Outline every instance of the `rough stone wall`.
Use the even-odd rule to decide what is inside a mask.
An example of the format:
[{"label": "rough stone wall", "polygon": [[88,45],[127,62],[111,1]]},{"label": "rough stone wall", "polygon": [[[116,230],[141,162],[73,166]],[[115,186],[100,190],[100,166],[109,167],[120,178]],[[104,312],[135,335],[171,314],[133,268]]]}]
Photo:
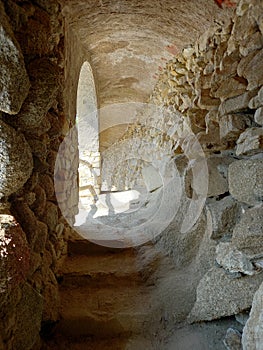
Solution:
[{"label": "rough stone wall", "polygon": [[[261,1],[252,1],[241,0],[232,21],[225,27],[215,26],[201,36],[194,46],[187,46],[176,59],[168,63],[156,87],[151,99],[155,103],[179,110],[188,121],[207,155],[209,174],[209,185],[205,210],[207,219],[205,226],[208,231],[209,239],[205,241],[205,245],[196,242],[192,239],[173,238],[175,231],[170,229],[161,239],[161,243],[175,256],[183,252],[185,262],[190,258],[196,265],[196,271],[203,275],[196,291],[196,302],[188,318],[190,322],[216,319],[227,316],[236,315],[237,320],[241,320],[241,328],[245,313],[250,309],[254,295],[262,282],[262,239],[262,166],[263,162],[262,141],[263,130],[262,125],[262,87],[263,7]],[[260,288],[255,297],[254,306],[243,336],[236,330],[229,330],[224,341],[227,348],[231,348],[235,345],[246,349],[260,349],[262,342],[260,313],[256,308],[256,304],[260,309]],[[192,245],[199,246],[196,258],[191,257]],[[183,244],[183,251],[175,247]],[[199,223],[195,230],[197,234]]]},{"label": "rough stone wall", "polygon": [[[146,158],[158,168],[157,159],[163,165],[173,158],[182,177],[186,197],[194,199],[194,195],[198,190],[189,171],[189,157],[182,146],[183,124],[188,123],[199,141],[206,156],[209,177],[206,203],[202,214],[197,222],[187,234],[180,232],[180,220],[185,217],[185,205],[181,205],[181,212],[161,236],[158,242],[173,257],[177,267],[193,264],[200,281],[196,291],[196,301],[189,315],[189,322],[218,319],[222,317],[235,315],[239,321],[251,307],[254,295],[262,282],[263,237],[262,232],[263,184],[262,180],[263,154],[263,68],[262,64],[263,46],[263,5],[261,0],[240,0],[232,20],[226,25],[216,24],[203,34],[194,45],[186,46],[176,58],[168,62],[160,77],[149,102],[171,112],[167,117],[163,113],[147,115],[144,110],[138,120],[138,124],[131,126],[122,140],[104,152],[104,180],[120,188],[132,186],[140,168],[142,159]],[[242,341],[244,349],[260,349],[263,343],[260,324],[262,315],[255,307],[261,307],[262,287],[256,294],[250,320],[245,329]],[[229,331],[224,342],[228,347],[233,339],[241,346],[241,332]],[[130,167],[128,163],[119,172],[114,169],[115,162],[126,162],[131,154],[138,158]],[[184,122],[175,124],[172,117],[180,112]],[[119,149],[119,159],[113,154]],[[124,168],[126,172],[126,179],[122,177]]]},{"label": "rough stone wall", "polygon": [[1,291],[0,304],[0,349],[39,349],[41,345],[39,332],[45,333],[49,326],[57,320],[59,300],[56,273],[57,260],[66,252],[65,239],[68,235],[69,229],[61,214],[54,192],[54,169],[59,146],[69,129],[70,123],[64,112],[63,94],[64,76],[64,43],[63,24],[59,4],[55,1],[24,1],[8,0],[0,3],[0,61],[1,65],[0,76],[0,142],[1,146],[0,163],[0,287]]}]

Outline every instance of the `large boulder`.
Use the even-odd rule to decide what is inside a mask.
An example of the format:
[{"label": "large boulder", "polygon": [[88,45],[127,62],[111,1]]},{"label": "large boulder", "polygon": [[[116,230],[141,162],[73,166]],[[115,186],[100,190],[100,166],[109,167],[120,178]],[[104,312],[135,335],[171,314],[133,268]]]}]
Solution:
[{"label": "large boulder", "polygon": [[263,171],[263,159],[246,159],[233,162],[229,167],[228,177],[229,181],[229,190],[232,196],[238,200],[238,201],[246,203],[250,205],[256,205],[262,203],[263,195],[263,179],[262,175]]},{"label": "large boulder", "polygon": [[197,296],[195,304],[188,317],[190,322],[208,321],[219,318],[236,314],[251,307],[254,294],[259,287],[263,279],[263,274],[257,274],[253,276],[247,276],[239,278],[232,278],[221,268],[213,267],[205,275],[200,282],[197,288]]},{"label": "large boulder", "polygon": [[7,16],[6,16],[3,4],[0,1],[0,68],[0,111],[10,114],[17,114],[19,111],[28,93],[30,85],[28,76],[25,67],[23,56],[19,45],[14,36]]},{"label": "large boulder", "polygon": [[0,145],[1,149],[0,156],[0,197],[8,196],[16,191],[22,187],[30,176],[33,168],[33,162],[31,150],[28,144],[23,135],[17,132],[11,127],[2,121],[0,119]]}]

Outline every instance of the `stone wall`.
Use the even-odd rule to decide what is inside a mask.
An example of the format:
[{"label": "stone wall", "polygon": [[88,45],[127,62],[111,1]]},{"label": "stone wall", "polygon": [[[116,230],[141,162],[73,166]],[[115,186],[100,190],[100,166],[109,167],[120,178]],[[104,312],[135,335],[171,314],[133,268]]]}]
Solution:
[{"label": "stone wall", "polygon": [[57,280],[55,276],[58,259],[66,252],[65,240],[70,230],[58,207],[54,191],[54,169],[60,143],[68,132],[70,125],[69,115],[65,115],[63,97],[64,73],[64,42],[63,23],[59,5],[56,1],[24,1],[8,0],[0,3],[0,38],[1,42],[0,57],[1,66],[0,77],[0,142],[1,146],[0,163],[0,287],[1,291],[0,306],[1,323],[0,328],[0,349],[39,349],[41,345],[40,334],[44,334],[58,318],[58,309],[59,301]]},{"label": "stone wall", "polygon": [[[263,251],[262,235],[263,163],[263,86],[262,64],[263,30],[262,0],[241,0],[232,19],[227,25],[217,24],[204,33],[194,45],[188,46],[164,67],[147,106],[138,112],[138,122],[130,127],[121,140],[104,151],[104,180],[109,188],[122,189],[142,185],[150,164],[157,169],[163,180],[173,179],[175,169],[183,190],[180,209],[177,216],[155,242],[171,256],[177,268],[193,264],[197,278],[196,301],[189,315],[189,322],[213,320],[235,315],[238,320],[244,319],[253,302],[250,318],[245,327],[242,341],[245,349],[257,349],[263,341],[259,342],[261,335],[258,325],[262,316],[257,310],[260,305],[262,286],[253,298],[262,281]],[[67,44],[64,57],[63,15],[57,2],[37,0],[31,1],[8,0],[0,4],[1,71],[0,76],[0,140],[1,146],[0,163],[0,313],[2,322],[0,326],[0,349],[39,349],[41,345],[40,332],[44,335],[57,320],[59,301],[56,274],[57,264],[66,252],[66,241],[77,210],[78,198],[77,172],[78,160],[76,131],[73,127],[75,122],[78,78],[83,62],[90,59],[82,47],[74,30],[74,23],[65,22],[65,39]],[[168,209],[174,198],[168,193],[166,205]],[[151,183],[151,191],[161,186],[159,180],[157,184]],[[204,181],[195,180],[205,170]],[[235,332],[237,342],[241,343],[241,333]],[[56,189],[54,185],[54,171],[56,176]],[[59,207],[54,191],[58,194]],[[232,340],[226,337],[226,345]]]},{"label": "stone wall", "polygon": [[[159,170],[161,165],[167,164],[173,159],[182,179],[182,184],[185,193],[179,214],[159,238],[157,244],[172,256],[178,268],[192,263],[200,281],[196,291],[196,301],[189,316],[189,322],[213,320],[235,315],[238,320],[242,320],[251,307],[254,295],[262,282],[263,241],[262,232],[263,184],[262,180],[263,154],[263,77],[262,73],[263,37],[263,5],[261,0],[240,0],[233,17],[225,26],[218,22],[202,35],[195,43],[184,48],[181,53],[168,63],[160,75],[149,103],[160,107],[159,113],[148,113],[146,108],[138,117],[138,123],[130,126],[123,139],[103,153],[103,180],[117,188],[132,187],[143,166],[142,159],[150,162]],[[188,123],[205,155],[208,169],[208,184],[205,206],[197,221],[186,234],[182,234],[182,220],[187,219],[185,200],[191,197],[193,201],[200,191],[199,184],[194,184],[194,177],[190,170],[191,157],[187,153],[189,142],[184,131]],[[242,340],[244,349],[259,349],[263,341],[259,324],[262,314],[255,308],[260,305],[262,286],[255,296],[250,320],[247,324]],[[241,332],[229,330],[224,343],[231,348],[229,344],[235,340],[241,346]],[[115,167],[117,163],[125,165],[119,170]],[[128,160],[133,156],[136,160]]]}]

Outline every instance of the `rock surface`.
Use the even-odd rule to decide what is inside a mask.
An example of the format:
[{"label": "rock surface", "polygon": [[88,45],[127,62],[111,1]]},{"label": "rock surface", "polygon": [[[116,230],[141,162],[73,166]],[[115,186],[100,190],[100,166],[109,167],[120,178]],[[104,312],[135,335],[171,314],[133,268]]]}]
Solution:
[{"label": "rock surface", "polygon": [[44,119],[49,109],[50,109],[56,98],[59,86],[59,78],[58,67],[48,59],[43,58],[43,59],[36,60],[30,63],[28,69],[31,80],[31,86],[28,97],[25,101],[21,110],[16,117],[16,125],[25,132],[30,133],[38,133],[38,129],[44,121]]},{"label": "rock surface", "polygon": [[33,166],[33,162],[32,155],[30,148],[23,135],[17,132],[11,127],[2,121],[0,119],[0,143],[1,147],[0,160],[1,165],[0,172],[0,198],[4,196],[8,196],[16,191],[22,187],[30,176],[32,171]]},{"label": "rock surface", "polygon": [[263,126],[263,107],[261,107],[257,109],[254,116],[255,122]]},{"label": "rock surface", "polygon": [[0,277],[1,307],[5,300],[6,302],[6,297],[12,289],[17,287],[20,283],[25,281],[29,268],[29,249],[25,234],[21,227],[12,215],[0,214]]},{"label": "rock surface", "polygon": [[216,250],[216,262],[227,271],[230,273],[241,273],[247,275],[252,276],[255,274],[255,270],[253,264],[245,254],[241,252],[234,246],[230,243],[226,242],[226,243],[221,242],[217,245]]},{"label": "rock surface", "polygon": [[231,328],[230,327],[227,331],[224,341],[224,345],[225,345],[227,350],[242,350],[241,339],[241,334],[238,330]]},{"label": "rock surface", "polygon": [[263,350],[263,328],[262,324],[263,310],[263,297],[262,299],[263,291],[263,283],[260,287],[255,294],[252,305],[252,308],[250,312],[249,318],[244,328],[242,338],[242,343],[243,349],[248,350]]},{"label": "rock surface", "polygon": [[233,162],[229,167],[229,190],[233,197],[237,199],[238,201],[246,203],[250,205],[256,205],[262,203],[263,193],[263,179],[262,175],[263,167],[263,159],[250,159],[248,160],[241,160]]},{"label": "rock surface", "polygon": [[261,274],[239,278],[231,278],[220,268],[215,267],[210,269],[200,282],[197,288],[197,298],[194,306],[188,317],[190,322],[198,322],[200,321],[217,319],[223,317],[233,315],[249,308],[252,304],[253,297],[255,292],[258,288],[262,281],[263,277]]},{"label": "rock surface", "polygon": [[246,131],[242,133],[237,141],[237,144],[236,153],[238,156],[243,155],[255,154],[256,153],[262,152],[263,146],[263,128],[259,128],[253,127],[255,128],[250,128],[246,130]]},{"label": "rock surface", "polygon": [[207,204],[207,213],[211,216],[212,224],[212,230],[211,239],[221,239],[224,235],[228,235],[232,233],[234,227],[239,215],[241,211],[241,208],[238,202],[234,200],[231,196],[227,196],[221,200],[212,202]]},{"label": "rock surface", "polygon": [[263,226],[263,205],[252,208],[246,211],[242,214],[241,219],[236,225],[233,231],[232,242],[235,246],[243,252],[250,255],[260,254],[263,253],[263,240],[262,236]]},{"label": "rock surface", "polygon": [[13,346],[18,349],[21,348],[27,348],[29,349],[33,347],[37,339],[41,326],[41,317],[43,306],[43,299],[39,293],[33,288],[29,284],[25,284],[22,289],[22,297],[20,302],[17,306],[17,312],[19,316],[16,322],[16,326],[14,332],[14,341]]},{"label": "rock surface", "polygon": [[0,1],[0,40],[1,44],[0,51],[0,64],[1,68],[0,75],[0,110],[9,114],[17,114],[19,111],[28,93],[30,85],[28,76],[25,68],[24,59],[19,45],[14,35],[7,16],[6,16],[3,4]]}]

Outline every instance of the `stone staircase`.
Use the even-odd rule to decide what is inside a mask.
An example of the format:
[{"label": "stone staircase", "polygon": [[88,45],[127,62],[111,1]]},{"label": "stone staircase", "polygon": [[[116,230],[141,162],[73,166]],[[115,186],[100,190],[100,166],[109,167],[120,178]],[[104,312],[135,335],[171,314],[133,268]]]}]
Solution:
[{"label": "stone staircase", "polygon": [[54,335],[47,345],[47,349],[88,350],[115,350],[128,349],[132,350],[149,349],[159,349],[154,340],[155,330],[160,318],[156,313],[152,300],[152,296],[155,286],[152,277],[158,266],[160,257],[150,244],[137,249],[133,248],[109,248],[92,243],[86,240],[78,239],[68,241],[68,256],[60,270],[60,289],[61,305],[60,314],[61,318],[55,329]]}]

